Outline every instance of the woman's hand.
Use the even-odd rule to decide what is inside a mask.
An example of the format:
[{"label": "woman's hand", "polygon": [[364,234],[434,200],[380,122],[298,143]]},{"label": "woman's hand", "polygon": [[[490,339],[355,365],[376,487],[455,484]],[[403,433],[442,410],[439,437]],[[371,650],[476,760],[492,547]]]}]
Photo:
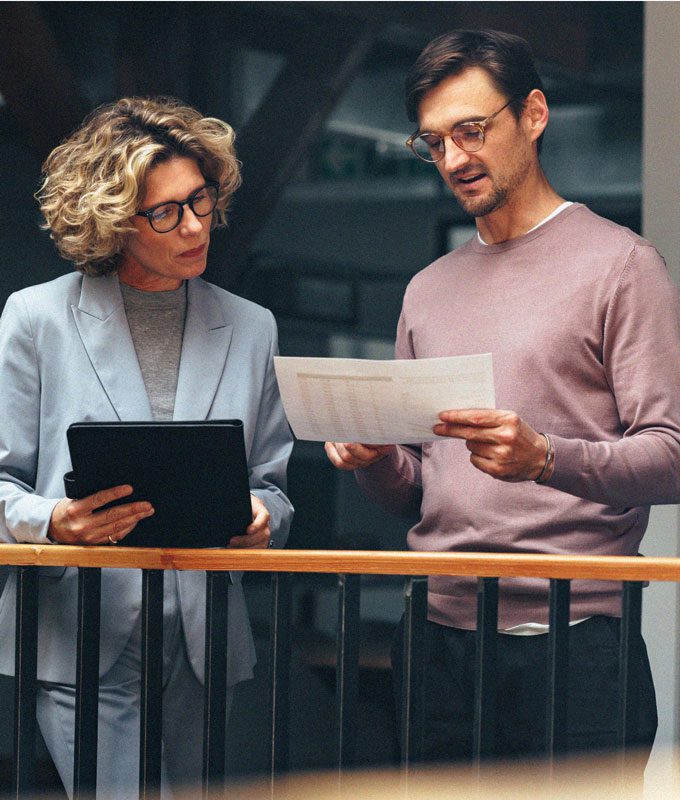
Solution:
[{"label": "woman's hand", "polygon": [[252,521],[246,530],[245,535],[239,536],[235,536],[230,539],[229,546],[237,548],[268,548],[270,544],[271,534],[269,522],[270,522],[270,515],[264,503],[256,496],[251,493]]},{"label": "woman's hand", "polygon": [[351,470],[366,467],[386,457],[394,447],[394,445],[373,445],[354,443],[326,442],[324,448],[329,459],[334,466],[342,470]]},{"label": "woman's hand", "polygon": [[108,503],[131,494],[133,490],[130,485],[122,485],[98,492],[85,498],[76,500],[67,498],[60,500],[53,509],[47,534],[51,540],[58,544],[94,545],[115,544],[129,534],[136,526],[140,520],[153,514],[154,510],[150,503],[142,501],[113,506],[103,511],[96,510]]}]

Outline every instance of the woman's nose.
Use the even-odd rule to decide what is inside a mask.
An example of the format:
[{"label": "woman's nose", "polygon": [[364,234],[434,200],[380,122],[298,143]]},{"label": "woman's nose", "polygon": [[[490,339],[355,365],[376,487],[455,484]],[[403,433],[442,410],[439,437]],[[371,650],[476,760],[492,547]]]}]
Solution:
[{"label": "woman's nose", "polygon": [[187,205],[185,208],[182,220],[180,225],[180,229],[189,234],[193,234],[202,230],[203,224],[200,217],[195,214],[191,208]]}]

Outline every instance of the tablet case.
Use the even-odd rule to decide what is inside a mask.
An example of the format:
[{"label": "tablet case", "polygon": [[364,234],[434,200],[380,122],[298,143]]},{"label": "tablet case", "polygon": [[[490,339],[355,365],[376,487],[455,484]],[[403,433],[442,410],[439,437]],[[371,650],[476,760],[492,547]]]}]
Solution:
[{"label": "tablet case", "polygon": [[252,518],[242,422],[238,420],[211,420],[196,422],[83,422],[70,425],[67,434],[73,470],[64,477],[67,497],[82,498],[103,489],[123,484],[132,485],[133,494],[114,502],[118,504],[139,500],[150,501],[156,513],[140,521],[132,532],[120,541],[120,545],[150,547],[227,547],[230,537],[244,533]]}]

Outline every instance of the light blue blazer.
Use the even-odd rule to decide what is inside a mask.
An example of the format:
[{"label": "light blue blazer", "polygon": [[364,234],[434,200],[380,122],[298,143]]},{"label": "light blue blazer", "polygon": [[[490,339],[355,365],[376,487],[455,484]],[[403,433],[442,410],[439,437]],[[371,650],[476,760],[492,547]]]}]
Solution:
[{"label": "light blue blazer", "polygon": [[[9,298],[0,321],[0,542],[48,544],[47,531],[52,508],[64,495],[63,474],[71,468],[65,429],[74,421],[151,420],[152,413],[128,326],[117,276],[89,277],[76,272],[16,293]],[[188,302],[174,413],[175,420],[243,419],[251,492],[261,498],[270,512],[273,546],[285,545],[293,510],[286,496],[285,470],[293,444],[275,380],[273,357],[277,351],[276,325],[270,311],[197,278],[188,282]],[[75,683],[77,595],[77,569],[49,568],[41,570],[38,660],[38,679],[62,683]],[[141,571],[108,569],[102,570],[102,600],[100,674],[104,674],[119,657],[141,612]],[[191,664],[199,679],[203,679],[205,573],[178,572],[178,587],[182,620]],[[229,618],[228,681],[231,685],[252,675],[254,648],[240,580],[235,576],[230,587]],[[0,600],[0,673],[13,674],[16,580],[11,574]]]}]

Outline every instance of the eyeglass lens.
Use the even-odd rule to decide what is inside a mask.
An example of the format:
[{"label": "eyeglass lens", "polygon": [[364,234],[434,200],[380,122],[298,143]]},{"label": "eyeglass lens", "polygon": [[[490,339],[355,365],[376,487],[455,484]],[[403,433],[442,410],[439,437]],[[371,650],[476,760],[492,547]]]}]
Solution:
[{"label": "eyeglass lens", "polygon": [[[445,150],[444,140],[438,135],[430,133],[424,133],[414,138],[413,147],[418,157],[425,161],[434,162],[441,160],[444,156]],[[481,149],[484,143],[484,133],[479,126],[472,124],[462,124],[455,127],[451,134],[453,140],[458,147],[467,152],[475,152]]]},{"label": "eyeglass lens", "polygon": [[189,206],[194,214],[199,217],[204,217],[212,213],[216,205],[218,194],[218,187],[211,184],[198,190],[184,203],[170,202],[156,208],[149,218],[153,229],[158,233],[168,232],[178,225],[182,215],[182,206],[185,204]]}]

